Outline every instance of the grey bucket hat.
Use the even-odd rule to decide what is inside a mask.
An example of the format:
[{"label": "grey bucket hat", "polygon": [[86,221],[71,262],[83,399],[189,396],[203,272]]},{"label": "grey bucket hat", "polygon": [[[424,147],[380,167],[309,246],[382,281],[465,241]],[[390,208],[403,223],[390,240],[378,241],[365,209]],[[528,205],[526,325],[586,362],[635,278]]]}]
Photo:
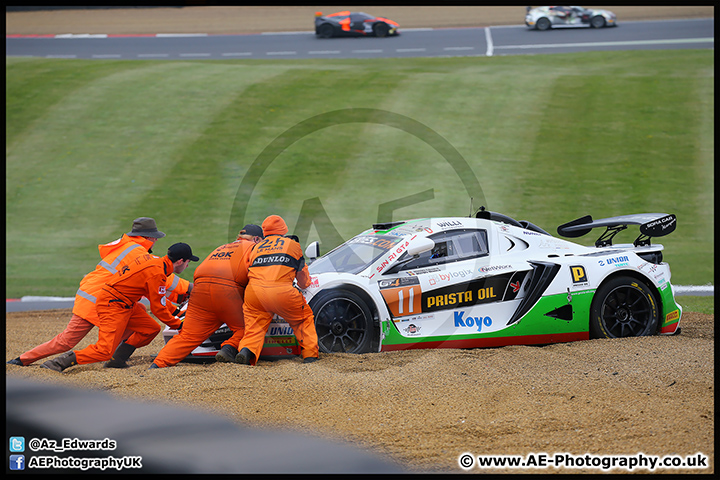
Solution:
[{"label": "grey bucket hat", "polygon": [[128,236],[139,236],[155,238],[164,238],[166,234],[158,230],[154,219],[147,217],[139,217],[134,220],[133,223],[131,232],[127,233]]}]

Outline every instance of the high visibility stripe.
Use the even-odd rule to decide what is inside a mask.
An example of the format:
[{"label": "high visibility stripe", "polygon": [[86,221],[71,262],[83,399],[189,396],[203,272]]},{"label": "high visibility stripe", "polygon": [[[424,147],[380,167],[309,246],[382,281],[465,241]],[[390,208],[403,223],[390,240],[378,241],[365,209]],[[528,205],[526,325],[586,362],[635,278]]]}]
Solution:
[{"label": "high visibility stripe", "polygon": [[171,285],[167,290],[165,297],[170,297],[174,290],[178,285],[180,280],[179,276],[175,275],[173,281]]},{"label": "high visibility stripe", "polygon": [[117,267],[124,257],[131,251],[136,248],[141,247],[141,245],[137,244],[133,244],[124,250],[117,256],[113,262],[109,264],[103,260],[97,264],[108,270],[112,274],[117,273]]},{"label": "high visibility stripe", "polygon": [[96,303],[96,297],[95,297],[88,293],[83,291],[79,288],[75,294],[90,301],[93,303]]}]

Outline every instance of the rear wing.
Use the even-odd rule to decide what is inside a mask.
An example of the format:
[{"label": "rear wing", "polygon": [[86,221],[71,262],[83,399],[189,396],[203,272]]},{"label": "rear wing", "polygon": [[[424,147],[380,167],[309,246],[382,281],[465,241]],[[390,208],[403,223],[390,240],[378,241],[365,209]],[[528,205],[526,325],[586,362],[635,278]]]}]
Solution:
[{"label": "rear wing", "polygon": [[584,236],[594,228],[605,227],[605,231],[595,243],[596,247],[603,247],[612,245],[612,240],[615,235],[626,228],[628,224],[639,225],[640,234],[633,243],[635,247],[650,245],[650,237],[659,237],[667,235],[675,230],[677,223],[675,214],[655,213],[637,214],[612,217],[593,221],[590,214],[559,226],[557,230],[558,234],[564,237],[573,238]]}]

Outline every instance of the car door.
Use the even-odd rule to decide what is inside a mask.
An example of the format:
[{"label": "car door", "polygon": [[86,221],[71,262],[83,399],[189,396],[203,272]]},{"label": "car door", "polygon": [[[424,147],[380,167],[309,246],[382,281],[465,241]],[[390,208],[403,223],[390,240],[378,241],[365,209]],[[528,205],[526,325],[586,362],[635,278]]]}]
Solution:
[{"label": "car door", "polygon": [[350,26],[351,30],[361,33],[372,33],[372,25],[369,21],[366,25],[365,20],[371,18],[367,15],[362,13],[354,13],[350,15]]},{"label": "car door", "polygon": [[416,259],[401,265],[385,274],[379,285],[380,291],[396,326],[401,334],[408,337],[468,334],[491,332],[504,327],[522,297],[522,284],[527,272],[516,272],[512,265],[495,263],[489,254],[487,231],[480,229],[460,229],[433,234],[428,237],[435,242],[435,248]]},{"label": "car door", "polygon": [[572,23],[573,15],[572,9],[570,7],[560,6],[555,6],[550,8],[550,13],[552,17],[552,21],[553,25],[559,25],[559,26],[571,24]]}]

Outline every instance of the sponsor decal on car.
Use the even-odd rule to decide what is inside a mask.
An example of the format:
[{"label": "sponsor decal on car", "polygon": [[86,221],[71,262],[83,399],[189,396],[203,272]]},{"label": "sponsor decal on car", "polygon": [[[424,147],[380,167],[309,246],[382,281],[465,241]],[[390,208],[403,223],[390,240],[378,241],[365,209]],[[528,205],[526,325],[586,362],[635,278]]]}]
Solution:
[{"label": "sponsor decal on car", "polygon": [[404,317],[400,319],[394,319],[394,322],[418,322],[434,320],[435,318],[435,314],[423,314],[419,315],[415,315]]},{"label": "sponsor decal on car", "polygon": [[442,271],[442,268],[438,267],[430,267],[428,268],[423,268],[415,270],[409,271],[408,270],[407,275],[411,276],[420,275],[428,273],[438,272]]},{"label": "sponsor decal on car", "polygon": [[449,282],[455,279],[459,278],[463,278],[469,275],[472,275],[472,271],[468,269],[463,270],[455,271],[440,273],[433,275],[428,278],[428,283],[432,286],[442,282]]},{"label": "sponsor decal on car", "polygon": [[418,335],[421,329],[422,328],[414,324],[411,324],[402,330],[404,331],[409,335]]},{"label": "sponsor decal on car", "polygon": [[623,266],[629,266],[629,256],[617,256],[619,257],[608,258],[597,261],[601,267],[606,266],[613,266],[613,265],[618,267]]},{"label": "sponsor decal on car", "polygon": [[429,312],[443,309],[464,307],[474,305],[499,301],[502,299],[502,295],[505,290],[509,280],[509,276],[496,276],[471,282],[440,288],[427,292],[423,292],[422,304],[423,312]]},{"label": "sponsor decal on car", "polygon": [[571,275],[572,277],[572,281],[574,285],[587,285],[588,281],[586,272],[584,267],[580,265],[570,266]]},{"label": "sponsor decal on car", "polygon": [[484,266],[479,268],[478,271],[482,273],[486,273],[496,271],[508,269],[513,267],[510,265],[487,265],[489,266]]},{"label": "sponsor decal on car", "polygon": [[436,223],[437,226],[443,228],[441,229],[449,228],[462,227],[463,223],[459,221],[440,221]]},{"label": "sponsor decal on car", "polygon": [[410,243],[415,237],[415,236],[406,241],[401,243],[376,267],[377,273],[381,273],[390,263],[403,253]]},{"label": "sponsor decal on car", "polygon": [[454,326],[457,328],[473,328],[477,332],[481,332],[483,327],[491,327],[493,322],[490,316],[479,316],[475,317],[471,316],[465,316],[467,312],[461,311],[455,311],[453,316]]},{"label": "sponsor decal on car", "polygon": [[666,315],[666,319],[665,323],[671,322],[671,321],[679,319],[680,316],[679,311],[680,310],[674,310]]}]

